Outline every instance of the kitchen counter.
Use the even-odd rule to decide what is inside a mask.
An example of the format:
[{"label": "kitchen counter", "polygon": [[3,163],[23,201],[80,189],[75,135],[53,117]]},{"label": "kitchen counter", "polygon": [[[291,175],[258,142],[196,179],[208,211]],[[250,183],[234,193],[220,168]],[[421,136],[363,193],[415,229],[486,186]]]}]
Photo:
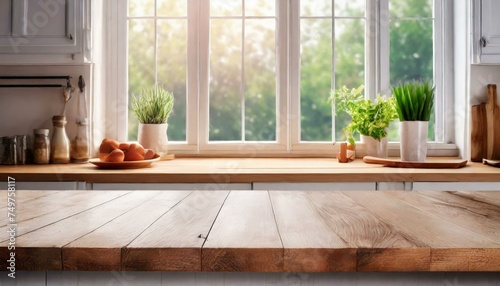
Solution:
[{"label": "kitchen counter", "polygon": [[[357,191],[317,192],[309,191],[141,191],[16,191],[16,269],[38,271],[66,270],[95,271],[161,271],[266,272],[397,271],[500,271],[500,192],[415,192],[387,191],[383,192]],[[7,246],[7,216],[0,217],[3,236],[0,248],[1,257],[9,257]],[[1,191],[2,199],[7,202],[7,191]],[[0,263],[5,270],[7,261],[3,259]]]},{"label": "kitchen counter", "polygon": [[[179,158],[174,160],[157,162],[153,163],[151,167],[141,169],[119,170],[109,170],[99,169],[90,163],[84,164],[0,166],[0,181],[7,181],[8,176],[14,177],[18,181],[47,181],[51,182],[66,181],[79,181],[93,183],[230,183],[271,182],[407,182],[430,181],[465,182],[500,182],[500,169],[478,163],[469,163],[466,167],[458,169],[407,169],[382,167],[381,165],[365,164],[360,158],[353,162],[342,164],[331,158]],[[429,158],[429,160],[441,160],[444,158]]]}]

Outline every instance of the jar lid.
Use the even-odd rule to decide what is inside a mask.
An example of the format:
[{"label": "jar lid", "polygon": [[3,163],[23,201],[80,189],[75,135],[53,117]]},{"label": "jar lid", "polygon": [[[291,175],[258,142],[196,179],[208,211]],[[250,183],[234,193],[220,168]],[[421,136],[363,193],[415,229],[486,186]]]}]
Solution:
[{"label": "jar lid", "polygon": [[54,115],[52,118],[53,121],[65,121],[66,119],[66,117],[62,115]]},{"label": "jar lid", "polygon": [[34,129],[34,134],[39,134],[48,136],[49,134],[49,129]]}]

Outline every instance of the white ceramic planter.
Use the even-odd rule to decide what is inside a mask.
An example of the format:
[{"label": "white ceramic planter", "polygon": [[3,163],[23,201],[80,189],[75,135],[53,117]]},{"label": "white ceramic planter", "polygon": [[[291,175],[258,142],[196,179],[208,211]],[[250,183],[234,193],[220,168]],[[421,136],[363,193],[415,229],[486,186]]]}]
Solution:
[{"label": "white ceramic planter", "polygon": [[428,121],[402,121],[400,127],[400,143],[401,157],[402,161],[424,162],[426,158],[427,152]]},{"label": "white ceramic planter", "polygon": [[140,123],[138,128],[138,141],[144,148],[153,150],[162,157],[166,156],[168,152],[168,141],[167,132],[168,124],[142,124]]},{"label": "white ceramic planter", "polygon": [[366,155],[368,156],[372,156],[382,158],[387,158],[388,154],[388,138],[386,137],[380,139],[380,141],[368,136],[361,135],[363,141],[365,145]]}]

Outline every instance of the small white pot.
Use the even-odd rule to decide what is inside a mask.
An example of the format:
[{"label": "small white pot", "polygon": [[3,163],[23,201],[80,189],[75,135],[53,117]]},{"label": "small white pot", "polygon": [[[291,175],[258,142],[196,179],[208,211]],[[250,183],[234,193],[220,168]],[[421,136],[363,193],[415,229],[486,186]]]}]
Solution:
[{"label": "small white pot", "polygon": [[387,136],[378,140],[374,139],[374,138],[369,136],[361,135],[363,141],[365,145],[366,155],[368,156],[372,156],[382,158],[387,158],[388,154],[388,140]]},{"label": "small white pot", "polygon": [[426,158],[427,152],[428,121],[402,121],[400,127],[400,141],[401,157],[402,161],[424,162]]},{"label": "small white pot", "polygon": [[168,124],[143,124],[139,123],[138,132],[138,142],[146,149],[151,149],[153,150],[162,157],[166,156],[168,152],[168,141],[167,132]]}]

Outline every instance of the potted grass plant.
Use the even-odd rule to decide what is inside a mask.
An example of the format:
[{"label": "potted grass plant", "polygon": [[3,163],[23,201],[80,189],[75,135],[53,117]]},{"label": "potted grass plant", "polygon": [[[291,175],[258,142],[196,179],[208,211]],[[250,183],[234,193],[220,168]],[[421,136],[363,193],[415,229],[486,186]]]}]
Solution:
[{"label": "potted grass plant", "polygon": [[387,129],[392,121],[397,118],[395,103],[394,97],[384,98],[378,94],[376,100],[365,99],[363,94],[364,84],[357,88],[349,89],[345,86],[337,90],[332,90],[330,96],[330,101],[334,102],[335,110],[343,110],[352,118],[351,122],[344,129],[348,142],[354,143],[354,139],[353,134],[356,132],[360,133],[365,144],[367,155],[385,158],[387,155]]},{"label": "potted grass plant", "polygon": [[422,162],[426,160],[427,150],[428,124],[433,110],[434,100],[435,88],[430,81],[412,81],[393,87],[393,93],[396,100],[396,109],[401,122],[400,131],[401,157],[402,161],[411,161]]},{"label": "potted grass plant", "polygon": [[154,150],[157,153],[163,158],[168,153],[168,143],[167,130],[168,126],[167,122],[173,108],[174,100],[173,94],[167,91],[158,85],[154,85],[141,90],[139,96],[133,96],[132,101],[132,110],[139,119],[138,142],[146,148]]}]

